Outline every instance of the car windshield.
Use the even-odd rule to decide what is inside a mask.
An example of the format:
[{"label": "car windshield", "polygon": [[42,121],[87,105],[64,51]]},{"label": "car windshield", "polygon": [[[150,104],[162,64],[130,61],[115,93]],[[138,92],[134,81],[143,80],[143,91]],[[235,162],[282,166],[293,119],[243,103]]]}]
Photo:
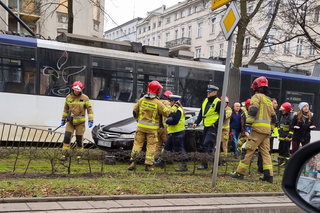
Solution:
[{"label": "car windshield", "polygon": [[300,176],[297,186],[297,190],[299,193],[308,194],[309,194],[315,182],[315,179],[309,179],[301,177]]},{"label": "car windshield", "polygon": [[[195,121],[196,121],[197,117],[198,116],[194,116],[190,118],[185,120],[185,124],[186,126],[190,126],[190,128]],[[203,126],[203,122],[201,121],[198,126],[198,127],[202,127]]]}]

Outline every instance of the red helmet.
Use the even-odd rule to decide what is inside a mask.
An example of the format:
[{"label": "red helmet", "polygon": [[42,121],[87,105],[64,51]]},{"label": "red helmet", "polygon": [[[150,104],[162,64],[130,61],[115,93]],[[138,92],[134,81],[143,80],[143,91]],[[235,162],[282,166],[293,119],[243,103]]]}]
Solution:
[{"label": "red helmet", "polygon": [[81,92],[83,89],[83,84],[79,81],[75,81],[72,85],[72,89],[75,91]]},{"label": "red helmet", "polygon": [[287,111],[285,112],[288,113],[292,111],[292,107],[290,103],[288,102],[286,102],[282,104],[279,110],[281,111],[283,110]]},{"label": "red helmet", "polygon": [[[226,101],[224,102],[229,103],[229,99],[226,95],[225,100]],[[221,102],[222,100],[222,95],[220,98]]]},{"label": "red helmet", "polygon": [[149,83],[148,88],[148,92],[146,93],[156,94],[154,95],[159,95],[161,93],[161,89],[163,88],[161,84],[157,81],[153,81]]},{"label": "red helmet", "polygon": [[166,91],[165,91],[163,95],[164,95],[169,98],[169,95],[173,95],[174,94],[170,91],[168,90]]},{"label": "red helmet", "polygon": [[245,102],[245,105],[248,109],[250,106],[251,99],[247,99]]},{"label": "red helmet", "polygon": [[263,76],[256,78],[253,82],[252,86],[253,90],[257,90],[259,88],[264,86],[268,87],[268,80]]}]

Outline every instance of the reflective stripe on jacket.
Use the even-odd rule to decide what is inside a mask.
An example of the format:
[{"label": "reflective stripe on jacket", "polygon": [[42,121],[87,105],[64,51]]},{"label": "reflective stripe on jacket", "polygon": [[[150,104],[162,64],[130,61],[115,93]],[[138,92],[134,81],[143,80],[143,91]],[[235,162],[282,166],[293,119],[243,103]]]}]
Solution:
[{"label": "reflective stripe on jacket", "polygon": [[220,100],[219,98],[215,98],[215,99],[209,109],[206,114],[204,114],[208,100],[208,98],[206,98],[202,105],[202,117],[204,121],[203,122],[205,127],[208,127],[213,125],[219,118],[219,114],[220,113],[216,112],[216,108],[217,104]]},{"label": "reflective stripe on jacket", "polygon": [[[271,117],[275,115],[275,114],[271,100],[265,95],[261,93],[257,93],[253,96],[252,96],[248,114],[247,121],[246,119],[247,124],[252,125],[252,131],[255,131],[259,133],[271,135],[271,130],[273,130],[275,124],[271,124]],[[250,107],[254,107],[258,108],[257,114],[254,117],[250,115]]]},{"label": "reflective stripe on jacket", "polygon": [[185,130],[185,117],[182,109],[179,106],[178,110],[181,112],[181,116],[178,124],[174,125],[169,125],[167,129],[167,130],[169,134],[172,133],[180,132],[184,130]]}]

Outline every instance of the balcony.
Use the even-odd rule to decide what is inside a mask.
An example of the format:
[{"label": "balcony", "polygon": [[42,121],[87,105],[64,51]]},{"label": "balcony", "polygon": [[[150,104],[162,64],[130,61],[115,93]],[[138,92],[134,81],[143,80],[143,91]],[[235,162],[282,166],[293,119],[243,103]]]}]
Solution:
[{"label": "balcony", "polygon": [[[32,0],[26,1],[20,0],[20,18],[25,22],[30,22],[34,23],[40,19],[40,10],[41,2],[38,0]],[[9,3],[9,7],[16,15],[18,14],[17,9],[17,1],[15,0],[10,0]]]},{"label": "balcony", "polygon": [[166,48],[169,48],[171,52],[173,50],[190,49],[191,45],[191,38],[188,38],[185,37],[177,39],[170,41],[166,42]]}]

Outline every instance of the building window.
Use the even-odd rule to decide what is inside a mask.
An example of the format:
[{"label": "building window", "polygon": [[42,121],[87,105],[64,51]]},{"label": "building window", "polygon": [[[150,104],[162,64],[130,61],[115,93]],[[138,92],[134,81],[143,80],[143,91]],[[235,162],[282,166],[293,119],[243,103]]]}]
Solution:
[{"label": "building window", "polygon": [[170,32],[166,33],[166,42],[168,42],[170,38]]},{"label": "building window", "polygon": [[130,28],[128,28],[128,34],[130,34]]},{"label": "building window", "polygon": [[153,29],[157,28],[156,27],[156,23],[154,21],[153,25]]},{"label": "building window", "polygon": [[196,48],[195,51],[196,49],[195,54],[195,58],[200,58],[201,54],[201,48]]},{"label": "building window", "polygon": [[140,27],[138,31],[139,33],[140,35],[141,33],[141,29]]},{"label": "building window", "polygon": [[191,38],[191,26],[188,26],[188,38]]},{"label": "building window", "polygon": [[175,30],[175,40],[179,39],[178,38],[178,30]]},{"label": "building window", "polygon": [[267,14],[267,18],[270,19],[271,19],[273,15],[275,10],[275,6],[276,2],[274,0],[270,0],[268,3],[267,11],[268,9]]},{"label": "building window", "polygon": [[273,53],[274,49],[273,42],[274,44],[274,36],[272,35],[268,35],[265,41],[264,48],[264,53]]},{"label": "building window", "polygon": [[315,48],[313,44],[317,41],[314,39],[313,40],[311,44],[310,43],[309,52],[309,56],[314,56],[315,54]]},{"label": "building window", "polygon": [[190,6],[188,9],[188,15],[191,15],[192,13],[192,8]]},{"label": "building window", "polygon": [[162,23],[160,19],[158,22],[158,27],[160,27]]},{"label": "building window", "polygon": [[247,12],[248,16],[252,14],[251,13],[253,12],[253,6],[248,6],[248,8]]},{"label": "building window", "polygon": [[144,26],[143,31],[144,34],[146,32],[146,28]]},{"label": "building window", "polygon": [[211,33],[215,33],[215,22],[216,18],[212,18],[211,21]]},{"label": "building window", "polygon": [[184,9],[181,13],[181,18],[185,17],[185,11]]},{"label": "building window", "polygon": [[213,57],[214,46],[210,46],[209,49],[209,57]]},{"label": "building window", "polygon": [[181,38],[184,38],[184,28],[181,28]]},{"label": "building window", "polygon": [[303,54],[303,39],[299,38],[298,37],[296,51],[296,56],[302,56]]},{"label": "building window", "polygon": [[198,39],[200,37],[202,37],[202,27],[203,23],[201,22],[202,23],[198,23],[197,34]]},{"label": "building window", "polygon": [[316,23],[320,22],[319,21],[320,10],[320,6],[317,6],[314,11],[314,16],[313,21]]},{"label": "building window", "polygon": [[162,36],[158,35],[158,47],[162,46],[161,45],[161,37]]},{"label": "building window", "polygon": [[244,51],[243,55],[245,56],[249,56],[250,44],[250,37],[246,37],[248,38],[245,38],[245,42]]},{"label": "building window", "polygon": [[149,32],[151,30],[151,26],[149,24],[148,29]]},{"label": "building window", "polygon": [[170,23],[171,19],[171,17],[167,17],[167,24]]},{"label": "building window", "polygon": [[286,55],[289,55],[290,53],[290,46],[291,42],[289,37],[286,37],[285,40],[286,40],[284,46],[284,52],[282,52]]},{"label": "building window", "polygon": [[198,6],[195,6],[194,8],[194,12],[198,12]]},{"label": "building window", "polygon": [[150,45],[150,38],[148,38],[147,41],[147,45]]},{"label": "building window", "polygon": [[152,45],[155,46],[156,43],[155,36],[153,37],[153,41]]},{"label": "building window", "polygon": [[219,45],[219,57],[223,57],[223,55],[224,49],[223,51],[224,47],[224,44],[222,43],[220,44]]}]

